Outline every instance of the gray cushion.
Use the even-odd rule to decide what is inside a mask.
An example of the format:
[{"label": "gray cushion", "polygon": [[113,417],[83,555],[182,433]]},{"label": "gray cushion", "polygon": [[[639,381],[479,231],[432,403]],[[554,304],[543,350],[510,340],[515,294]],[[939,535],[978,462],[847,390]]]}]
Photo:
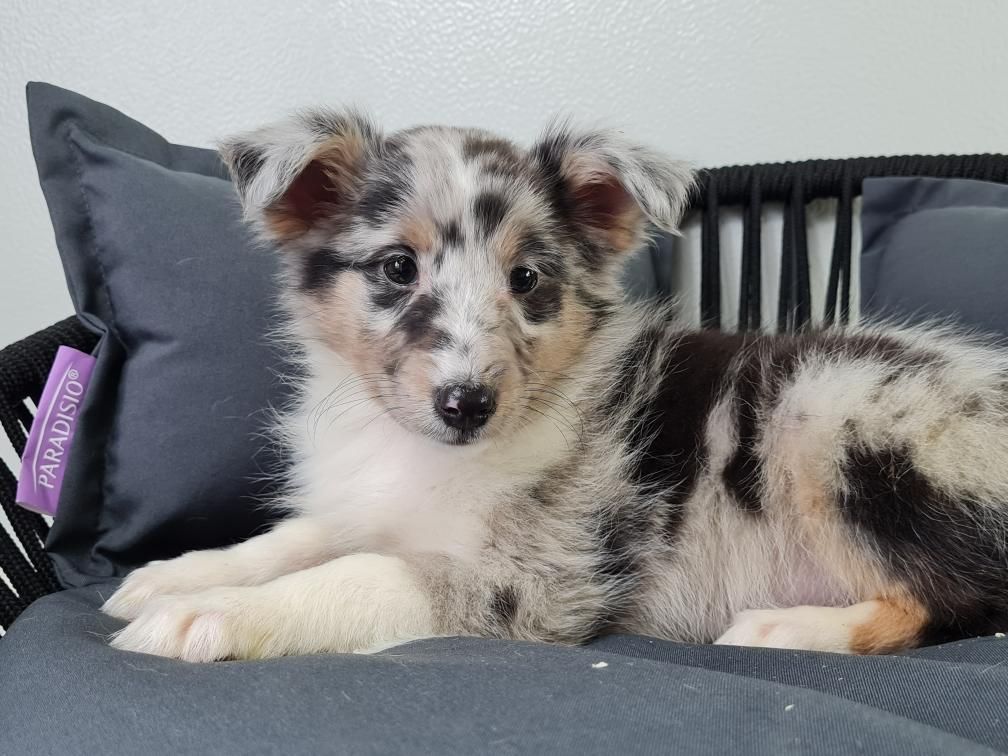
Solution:
[{"label": "gray cushion", "polygon": [[32,144],[74,305],[83,320],[102,335],[95,376],[84,405],[55,523],[47,546],[66,585],[78,585],[119,575],[133,566],[187,549],[220,545],[248,536],[264,523],[264,513],[249,497],[265,492],[255,480],[274,465],[259,436],[266,405],[284,398],[276,374],[284,369],[280,355],[264,339],[272,315],[275,256],[254,246],[239,221],[239,209],[224,168],[213,151],[175,145],[115,110],[57,87],[31,83],[27,90]]},{"label": "gray cushion", "polygon": [[863,184],[861,281],[862,311],[873,316],[905,318],[911,321],[948,317],[964,325],[1008,336],[1008,309],[1005,294],[1008,289],[1008,185],[957,179],[905,178],[867,179]]},{"label": "gray cushion", "polygon": [[828,654],[675,644],[641,637],[613,636],[581,648],[474,639],[438,639],[414,643],[373,656],[336,655],[199,665],[115,651],[102,638],[120,625],[96,610],[108,587],[65,592],[36,601],[0,642],[0,750],[6,753],[130,753],[159,754],[344,753],[462,754],[483,753],[577,754],[598,753],[767,753],[978,754],[1008,748],[1008,640],[989,638],[924,649],[905,656],[862,658]]},{"label": "gray cushion", "polygon": [[674,258],[674,237],[666,233],[655,231],[646,245],[628,260],[624,273],[624,282],[628,295],[632,298],[644,299],[654,297],[665,299],[674,296],[674,278],[672,272],[672,266]]}]

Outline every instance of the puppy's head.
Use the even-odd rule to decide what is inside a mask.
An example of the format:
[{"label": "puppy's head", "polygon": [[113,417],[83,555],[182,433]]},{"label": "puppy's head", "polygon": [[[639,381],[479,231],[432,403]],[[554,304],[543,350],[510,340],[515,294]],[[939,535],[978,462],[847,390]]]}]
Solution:
[{"label": "puppy's head", "polygon": [[461,444],[504,434],[539,416],[556,414],[561,398],[557,389],[621,299],[619,276],[622,260],[642,244],[648,223],[672,231],[679,218],[692,178],[689,169],[607,131],[578,132],[562,125],[552,127],[528,150],[483,131],[440,127],[415,128],[385,136],[369,120],[354,112],[312,111],[227,142],[221,149],[242,201],[246,220],[282,250],[287,262],[289,294],[306,339],[332,350],[353,366],[362,389],[403,426],[443,442]]}]

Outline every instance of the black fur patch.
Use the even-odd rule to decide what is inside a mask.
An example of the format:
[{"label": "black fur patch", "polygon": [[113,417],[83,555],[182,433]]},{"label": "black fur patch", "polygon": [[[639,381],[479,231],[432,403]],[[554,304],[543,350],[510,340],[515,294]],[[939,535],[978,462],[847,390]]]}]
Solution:
[{"label": "black fur patch", "polygon": [[312,251],[307,254],[303,262],[299,287],[301,291],[311,294],[316,294],[331,285],[339,275],[351,267],[349,262],[333,249],[321,248]]},{"label": "black fur patch", "polygon": [[383,223],[395,209],[401,205],[405,187],[399,182],[389,179],[383,179],[367,185],[358,205],[358,213],[372,225],[377,225]]},{"label": "black fur patch", "polygon": [[399,310],[412,298],[412,290],[407,287],[397,285],[388,280],[379,269],[377,273],[371,273],[368,277],[368,287],[371,300],[378,308],[386,310]]},{"label": "black fur patch", "polygon": [[501,224],[508,211],[508,204],[506,200],[499,192],[485,191],[474,197],[472,210],[477,226],[485,237],[492,235]]},{"label": "black fur patch", "polygon": [[407,166],[397,166],[381,173],[367,182],[357,205],[357,213],[374,227],[387,221],[403,204],[411,189],[411,183],[406,170]]},{"label": "black fur patch", "polygon": [[774,370],[775,362],[764,363],[758,350],[747,355],[738,368],[735,380],[735,390],[732,401],[736,426],[736,447],[721,474],[726,487],[742,510],[754,513],[762,511],[762,492],[760,487],[761,463],[757,452],[760,435],[759,412],[767,404],[776,400],[777,392],[776,387],[764,385],[763,368]]},{"label": "black fur patch", "polygon": [[596,567],[598,577],[604,578],[609,590],[609,594],[599,613],[586,629],[586,637],[592,637],[619,629],[621,622],[632,612],[635,593],[643,574],[644,557],[653,547],[654,531],[651,518],[651,503],[645,499],[620,502],[609,506],[600,506],[595,513],[595,534],[599,557]]},{"label": "black fur patch", "polygon": [[467,138],[462,145],[463,156],[469,161],[478,161],[480,167],[486,174],[514,180],[525,176],[527,172],[524,161],[512,143],[503,139],[481,135]]},{"label": "black fur patch", "polygon": [[538,324],[557,318],[563,308],[563,284],[568,276],[568,266],[563,256],[550,248],[540,234],[533,232],[527,232],[519,243],[518,259],[520,264],[531,266],[539,272],[539,283],[530,293],[515,295],[525,318],[529,323]]},{"label": "black fur patch", "polygon": [[568,264],[564,254],[549,245],[542,235],[533,231],[527,231],[518,242],[517,258],[520,264],[526,264],[531,265],[550,278],[556,280],[566,279],[568,271]]},{"label": "black fur patch", "polygon": [[[739,337],[708,332],[680,336],[660,327],[641,334],[624,352],[611,393],[603,399],[602,410],[623,427],[626,441],[636,455],[629,473],[639,492],[637,499],[598,509],[595,528],[599,546],[598,574],[615,579],[615,591],[605,616],[599,618],[595,630],[601,632],[618,625],[641,570],[641,554],[654,534],[653,525],[656,513],[664,520],[664,540],[675,541],[683,519],[683,503],[693,490],[705,457],[703,434],[705,420],[719,392],[730,360],[738,347]],[[635,388],[649,366],[665,374],[652,399],[637,408],[632,404]]]},{"label": "black fur patch", "polygon": [[[663,376],[654,398],[630,417],[628,440],[639,454],[632,472],[635,481],[645,492],[651,490],[661,492],[666,510],[665,535],[668,540],[674,540],[682,522],[684,502],[694,489],[707,457],[704,435],[708,416],[724,388],[728,367],[744,342],[744,336],[702,330],[677,337],[663,334],[659,337],[666,341],[661,368]],[[640,370],[641,362],[654,360],[653,351],[656,336],[652,335],[650,344],[635,344],[628,353],[624,364],[625,376]]]},{"label": "black fur patch", "polygon": [[602,557],[599,567],[600,574],[632,581],[638,577],[640,566],[640,550],[652,532],[649,519],[646,515],[646,509],[633,503],[628,503],[619,508],[606,508],[598,512],[596,529]]},{"label": "black fur patch", "polygon": [[468,136],[463,142],[462,147],[463,156],[468,160],[472,160],[485,157],[516,157],[516,151],[514,145],[502,138],[481,134]]},{"label": "black fur patch", "polygon": [[554,214],[571,236],[569,243],[575,246],[578,255],[591,271],[599,271],[612,261],[613,256],[610,251],[597,245],[585,236],[585,229],[576,220],[577,203],[563,175],[563,161],[568,153],[585,146],[565,132],[559,130],[537,144],[531,150],[532,163],[540,168],[536,176],[537,188],[547,197]]},{"label": "black fur patch", "polygon": [[242,144],[234,147],[234,155],[231,167],[231,172],[235,185],[242,192],[246,191],[251,182],[261,170],[265,162],[265,153],[259,148],[250,144]]},{"label": "black fur patch", "polygon": [[304,123],[318,136],[323,137],[330,137],[344,130],[346,125],[342,117],[336,117],[331,113],[323,111],[310,111],[303,115]]},{"label": "black fur patch", "polygon": [[455,340],[449,332],[439,328],[434,328],[430,334],[430,350],[450,350],[455,344]]},{"label": "black fur patch", "polygon": [[[872,449],[855,442],[849,450],[844,470],[846,490],[839,495],[838,506],[843,517],[859,533],[870,538],[877,546],[879,556],[894,576],[908,586],[929,611],[930,620],[918,642],[931,644],[990,634],[1008,629],[1008,552],[1003,523],[984,522],[980,502],[955,498],[935,488],[914,464],[912,452],[907,447],[895,446]],[[991,502],[1003,509],[1007,502]]]},{"label": "black fur patch", "polygon": [[569,136],[563,133],[554,133],[534,146],[530,153],[534,163],[539,166],[539,188],[547,196],[556,215],[563,220],[569,220],[571,213],[571,207],[567,189],[562,176],[563,159],[571,147]]},{"label": "black fur patch", "polygon": [[614,419],[629,423],[632,409],[629,405],[634,388],[637,383],[640,366],[651,360],[652,352],[665,335],[662,330],[652,329],[643,332],[622,352],[618,369],[610,393],[602,399],[602,410]]},{"label": "black fur patch", "polygon": [[481,165],[482,171],[487,175],[513,181],[523,181],[527,183],[528,175],[525,165],[522,161],[503,157],[493,157],[484,160]]},{"label": "black fur patch", "polygon": [[516,616],[519,598],[517,592],[513,586],[504,586],[494,590],[490,600],[490,610],[497,625],[506,630],[510,627]]},{"label": "black fur patch", "polygon": [[575,296],[580,303],[587,309],[592,319],[590,331],[595,332],[614,315],[616,305],[591,293],[579,286],[575,287]]},{"label": "black fur patch", "polygon": [[581,147],[565,132],[556,132],[533,147],[531,152],[532,162],[539,167],[535,180],[538,190],[547,197],[554,215],[569,236],[566,243],[573,246],[577,254],[590,271],[598,272],[613,261],[613,253],[599,246],[586,237],[584,228],[576,220],[576,203],[571,190],[563,176],[563,160],[570,151]]},{"label": "black fur patch", "polygon": [[613,254],[609,251],[598,246],[586,239],[578,239],[575,243],[578,255],[590,271],[596,272],[602,270],[613,258]]},{"label": "black fur patch", "polygon": [[427,294],[421,294],[416,296],[410,304],[400,315],[395,324],[395,328],[403,333],[412,344],[432,337],[435,331],[433,322],[441,310],[441,304],[434,296]]},{"label": "black fur patch", "polygon": [[562,264],[562,257],[556,254],[549,254],[549,247],[542,235],[533,231],[526,231],[518,243],[518,255],[520,258],[536,256],[552,258]]},{"label": "black fur patch", "polygon": [[438,225],[439,233],[443,244],[448,246],[461,247],[463,244],[463,236],[459,224],[455,219],[446,223]]},{"label": "black fur patch", "polygon": [[563,309],[563,287],[557,282],[544,276],[532,291],[526,294],[516,295],[516,299],[525,318],[529,323],[540,324],[556,318]]}]

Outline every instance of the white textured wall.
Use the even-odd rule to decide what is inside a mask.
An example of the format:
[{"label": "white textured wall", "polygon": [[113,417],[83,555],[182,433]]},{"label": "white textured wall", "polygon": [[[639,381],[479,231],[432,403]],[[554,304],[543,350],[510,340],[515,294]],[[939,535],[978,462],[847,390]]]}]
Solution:
[{"label": "white textured wall", "polygon": [[22,91],[26,79],[47,80],[108,102],[179,142],[207,145],[215,136],[272,118],[290,108],[312,103],[352,101],[369,106],[392,127],[433,120],[489,126],[523,139],[529,137],[551,112],[564,111],[585,119],[601,119],[704,165],[824,156],[919,152],[996,151],[1008,150],[1008,44],[1008,2],[969,2],[676,0],[643,2],[496,0],[454,3],[419,0],[285,2],[256,0],[151,4],[108,0],[83,4],[2,0],[0,16],[0,344],[70,313],[29,148]]}]

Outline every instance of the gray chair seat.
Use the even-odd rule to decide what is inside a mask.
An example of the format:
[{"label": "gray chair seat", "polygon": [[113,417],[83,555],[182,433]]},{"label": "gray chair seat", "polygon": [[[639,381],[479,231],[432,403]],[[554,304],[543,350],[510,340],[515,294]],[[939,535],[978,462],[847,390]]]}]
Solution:
[{"label": "gray chair seat", "polygon": [[612,636],[580,648],[463,638],[421,641],[372,656],[336,655],[198,665],[115,651],[102,638],[120,625],[97,611],[109,587],[71,590],[40,599],[20,617],[0,644],[0,752],[77,754],[284,753],[712,753],[985,753],[1008,748],[1008,638],[978,639],[891,657],[859,658],[827,654],[685,645],[632,636]]}]

